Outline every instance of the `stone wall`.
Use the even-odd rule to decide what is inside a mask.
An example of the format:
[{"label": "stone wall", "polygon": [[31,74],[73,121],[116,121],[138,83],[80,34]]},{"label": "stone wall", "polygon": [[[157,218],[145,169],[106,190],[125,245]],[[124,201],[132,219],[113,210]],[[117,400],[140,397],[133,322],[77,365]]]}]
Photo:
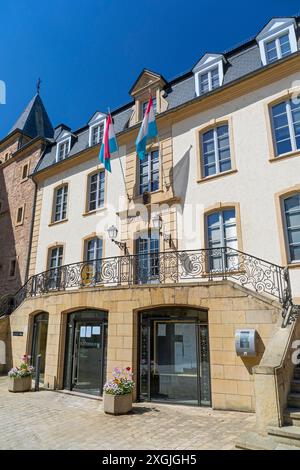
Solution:
[{"label": "stone wall", "polygon": [[[176,305],[196,307],[208,310],[212,395],[212,404],[214,408],[248,411],[255,411],[255,401],[253,384],[252,367],[259,364],[266,345],[275,330],[280,311],[277,304],[227,281],[201,284],[183,285],[122,287],[118,288],[84,289],[74,292],[61,292],[25,301],[11,316],[11,329],[25,332],[23,336],[12,337],[13,359],[15,364],[23,353],[31,353],[31,338],[33,314],[43,311],[49,312],[49,319],[45,379],[46,386],[62,388],[63,382],[63,369],[65,345],[65,330],[67,314],[75,310],[89,308],[108,310],[108,336],[107,365],[108,375],[114,366],[131,366],[135,372],[137,368],[137,356],[138,316],[142,309]],[[236,355],[234,335],[236,328],[257,328],[259,339],[259,349],[257,358],[242,359]]]},{"label": "stone wall", "polygon": [[[24,284],[26,274],[31,228],[32,214],[35,192],[35,187],[33,181],[29,178],[23,178],[23,169],[24,165],[29,164],[28,171],[30,174],[36,165],[41,152],[40,148],[35,147],[27,151],[23,151],[21,156],[13,156],[5,163],[0,168],[0,199],[1,203],[0,218],[0,296],[12,294]],[[16,258],[16,268],[14,277],[9,276],[10,262]],[[22,207],[23,209],[23,217],[21,223],[17,223],[17,210]]]}]

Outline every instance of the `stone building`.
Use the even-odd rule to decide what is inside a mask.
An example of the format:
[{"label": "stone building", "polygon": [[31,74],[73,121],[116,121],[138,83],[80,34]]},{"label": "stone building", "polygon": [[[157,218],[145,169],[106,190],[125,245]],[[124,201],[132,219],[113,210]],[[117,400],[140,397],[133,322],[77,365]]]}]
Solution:
[{"label": "stone building", "polygon": [[32,236],[33,220],[36,197],[36,186],[30,176],[36,166],[45,147],[47,139],[53,138],[54,131],[40,96],[36,94],[30,102],[8,134],[0,142],[0,303],[9,305],[13,296],[27,280],[28,276],[30,251],[31,245],[34,240]]},{"label": "stone building", "polygon": [[[82,128],[73,131],[64,123],[55,128],[53,140],[47,140],[45,149],[31,175],[37,189],[29,261],[29,281],[15,300],[10,320],[13,363],[23,354],[42,354],[41,377],[46,387],[101,396],[104,381],[114,366],[132,366],[137,382],[136,399],[179,403],[247,411],[260,410],[258,426],[262,428],[271,421],[282,426],[284,413],[291,396],[294,368],[291,358],[291,346],[299,329],[296,313],[300,299],[300,180],[300,115],[298,78],[300,69],[299,18],[276,18],[271,20],[255,38],[223,54],[206,53],[189,72],[171,81],[150,70],[143,70],[130,89],[131,102],[112,113],[120,151],[111,158],[112,173],[105,172],[98,158],[106,114],[98,110]],[[141,161],[136,157],[135,142],[151,89],[160,139],[149,141],[145,158]],[[253,333],[257,342],[251,354],[246,354]],[[237,349],[235,341],[238,331],[241,335]],[[294,404],[300,405],[299,396]]]}]

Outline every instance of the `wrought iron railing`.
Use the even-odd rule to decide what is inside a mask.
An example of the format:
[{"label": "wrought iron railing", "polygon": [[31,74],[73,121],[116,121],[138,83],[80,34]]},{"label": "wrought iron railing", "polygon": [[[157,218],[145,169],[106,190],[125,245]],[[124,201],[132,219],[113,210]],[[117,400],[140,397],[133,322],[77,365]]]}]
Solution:
[{"label": "wrought iron railing", "polygon": [[283,305],[283,314],[285,318],[292,303],[291,289],[288,269],[231,248],[212,248],[210,249],[158,252],[114,257],[70,264],[55,268],[30,277],[26,283],[11,299],[0,305],[0,315],[8,315],[21,304],[24,299],[58,291],[71,290],[85,287],[176,283],[197,282],[201,280],[212,281],[230,279],[256,292],[269,295],[278,300]]}]

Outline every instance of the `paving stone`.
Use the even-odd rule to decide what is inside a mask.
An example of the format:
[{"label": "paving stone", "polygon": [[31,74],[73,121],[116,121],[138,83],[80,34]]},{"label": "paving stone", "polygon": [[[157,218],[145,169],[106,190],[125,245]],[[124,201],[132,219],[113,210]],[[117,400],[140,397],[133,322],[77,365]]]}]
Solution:
[{"label": "paving stone", "polygon": [[255,424],[255,414],[214,410],[207,408],[147,403],[134,404],[134,413],[124,416],[112,416],[103,414],[102,402],[95,400],[58,392],[42,390],[38,392],[12,393],[7,391],[7,377],[0,377],[0,423],[5,432],[0,434],[0,449],[102,449],[106,450],[123,449],[144,449],[149,450],[162,449],[166,450],[175,449],[222,449],[227,450],[235,448],[235,444],[242,431],[253,431]]}]

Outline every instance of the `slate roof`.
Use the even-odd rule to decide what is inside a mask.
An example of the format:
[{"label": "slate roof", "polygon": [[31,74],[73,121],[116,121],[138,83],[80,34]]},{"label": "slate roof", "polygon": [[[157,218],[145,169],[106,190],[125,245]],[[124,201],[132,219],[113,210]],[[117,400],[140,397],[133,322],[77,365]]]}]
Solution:
[{"label": "slate roof", "polygon": [[[223,53],[225,60],[223,86],[259,69],[263,67],[261,61],[259,48],[255,38],[252,38],[245,43]],[[164,97],[168,103],[168,111],[190,101],[196,98],[194,76],[192,70],[166,83]],[[128,129],[130,117],[132,113],[133,102],[132,102],[112,112],[116,134]],[[72,133],[77,135],[67,159],[68,158],[85,149],[89,146],[89,129],[87,125],[78,131]],[[54,143],[47,148],[43,156],[37,165],[35,172],[40,171],[56,163],[56,144]],[[297,28],[298,48],[300,48],[300,16],[296,17]]]},{"label": "slate roof", "polygon": [[33,138],[38,136],[48,138],[52,138],[54,134],[54,131],[50,120],[39,94],[36,94],[27,106],[10,131],[10,133],[17,129],[19,129],[29,136]]}]

